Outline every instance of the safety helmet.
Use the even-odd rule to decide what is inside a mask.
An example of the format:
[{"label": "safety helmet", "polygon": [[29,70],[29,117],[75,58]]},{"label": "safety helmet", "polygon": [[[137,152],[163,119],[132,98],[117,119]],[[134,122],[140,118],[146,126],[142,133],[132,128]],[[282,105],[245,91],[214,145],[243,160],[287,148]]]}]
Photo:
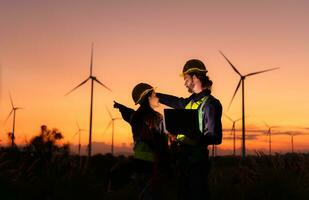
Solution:
[{"label": "safety helmet", "polygon": [[154,90],[154,88],[150,85],[146,83],[140,83],[138,84],[134,87],[134,88],[132,92],[132,97],[135,103],[135,105],[136,105],[142,102],[144,98],[147,93]]},{"label": "safety helmet", "polygon": [[203,62],[197,59],[191,59],[187,61],[184,66],[183,69],[181,76],[185,76],[184,75],[189,73],[192,72],[202,72],[207,73],[206,67],[205,66]]}]

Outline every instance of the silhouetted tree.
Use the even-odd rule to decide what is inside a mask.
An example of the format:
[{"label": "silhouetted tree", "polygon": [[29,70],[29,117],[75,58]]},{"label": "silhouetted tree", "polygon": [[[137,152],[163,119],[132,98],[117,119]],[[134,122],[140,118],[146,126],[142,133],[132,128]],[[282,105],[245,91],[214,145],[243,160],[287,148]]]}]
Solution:
[{"label": "silhouetted tree", "polygon": [[34,137],[30,140],[30,142],[26,147],[26,149],[37,156],[39,156],[50,157],[56,153],[67,154],[69,153],[69,148],[68,144],[60,146],[57,144],[63,137],[62,133],[57,129],[56,128],[52,129],[53,130],[48,129],[46,125],[41,125],[41,130],[39,135]]}]

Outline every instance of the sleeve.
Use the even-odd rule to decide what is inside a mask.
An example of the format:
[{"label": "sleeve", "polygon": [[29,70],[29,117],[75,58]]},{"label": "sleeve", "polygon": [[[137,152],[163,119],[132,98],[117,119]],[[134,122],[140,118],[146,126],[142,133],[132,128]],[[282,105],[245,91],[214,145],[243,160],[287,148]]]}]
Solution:
[{"label": "sleeve", "polygon": [[189,102],[190,101],[189,98],[180,98],[175,96],[159,93],[157,93],[157,97],[159,98],[159,102],[170,107],[177,109],[181,109],[185,108],[185,107]]},{"label": "sleeve", "polygon": [[222,113],[222,106],[220,102],[218,101],[213,101],[208,104],[205,104],[205,109],[204,122],[206,123],[204,129],[204,135],[203,137],[204,143],[209,144],[221,144],[222,142],[222,125],[221,121]]},{"label": "sleeve", "polygon": [[131,123],[131,119],[133,115],[135,112],[134,110],[125,106],[121,104],[119,104],[119,110],[122,116],[122,117],[126,122]]}]

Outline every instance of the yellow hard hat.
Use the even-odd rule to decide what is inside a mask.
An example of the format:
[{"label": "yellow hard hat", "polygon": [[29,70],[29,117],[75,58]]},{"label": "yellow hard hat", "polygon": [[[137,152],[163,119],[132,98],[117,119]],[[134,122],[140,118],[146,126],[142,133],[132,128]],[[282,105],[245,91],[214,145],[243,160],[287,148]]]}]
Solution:
[{"label": "yellow hard hat", "polygon": [[186,74],[193,72],[202,72],[207,73],[206,67],[205,66],[203,62],[197,59],[192,59],[188,60],[185,64],[183,68],[182,74],[179,75],[184,76]]},{"label": "yellow hard hat", "polygon": [[135,103],[135,105],[136,105],[142,102],[143,100],[143,99],[147,93],[154,90],[154,88],[150,85],[146,83],[141,83],[137,84],[134,88],[132,92],[132,97]]}]

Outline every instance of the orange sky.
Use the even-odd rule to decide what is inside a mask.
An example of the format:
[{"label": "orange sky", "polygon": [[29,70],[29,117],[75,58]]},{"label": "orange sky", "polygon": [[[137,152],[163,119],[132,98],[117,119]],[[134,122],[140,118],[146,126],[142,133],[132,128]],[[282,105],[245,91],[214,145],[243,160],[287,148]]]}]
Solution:
[{"label": "orange sky", "polygon": [[[102,134],[109,121],[105,106],[110,108],[114,116],[120,116],[117,110],[112,109],[113,99],[135,108],[131,99],[131,90],[139,81],[147,82],[157,87],[159,91],[181,96],[189,95],[184,87],[182,78],[178,76],[186,60],[190,58],[198,58],[205,62],[210,76],[214,83],[213,95],[220,99],[226,113],[233,118],[239,118],[241,113],[241,96],[239,91],[229,111],[227,107],[238,82],[239,78],[218,52],[221,49],[242,74],[280,66],[280,70],[250,77],[246,81],[246,111],[248,128],[266,129],[263,120],[272,125],[280,126],[276,131],[308,131],[299,127],[308,127],[309,95],[307,88],[309,84],[308,76],[309,52],[308,1],[227,1],[156,1],[146,3],[142,1],[48,1],[30,0],[26,1],[2,0],[0,4],[0,88],[0,144],[5,145],[8,141],[6,133],[11,130],[12,121],[4,122],[10,111],[9,90],[16,105],[26,107],[17,113],[16,137],[17,143],[21,143],[38,132],[41,124],[47,124],[49,128],[57,127],[64,133],[66,142],[70,140],[76,131],[76,121],[87,130],[89,126],[90,83],[85,85],[68,96],[63,96],[72,88],[88,77],[91,41],[95,43],[94,72],[97,78],[112,89],[112,93],[97,85],[95,87],[93,141],[109,143],[111,139],[110,132]],[[116,145],[132,143],[130,128],[124,121],[116,121]],[[273,145],[274,151],[290,150],[290,135],[273,136]],[[247,149],[267,149],[266,137],[262,136],[247,142]],[[295,151],[308,150],[309,136],[295,136]],[[231,149],[232,141],[224,140],[220,148]],[[223,125],[226,129],[231,127],[231,123],[222,117]],[[89,139],[86,132],[82,138],[85,145]]]}]

